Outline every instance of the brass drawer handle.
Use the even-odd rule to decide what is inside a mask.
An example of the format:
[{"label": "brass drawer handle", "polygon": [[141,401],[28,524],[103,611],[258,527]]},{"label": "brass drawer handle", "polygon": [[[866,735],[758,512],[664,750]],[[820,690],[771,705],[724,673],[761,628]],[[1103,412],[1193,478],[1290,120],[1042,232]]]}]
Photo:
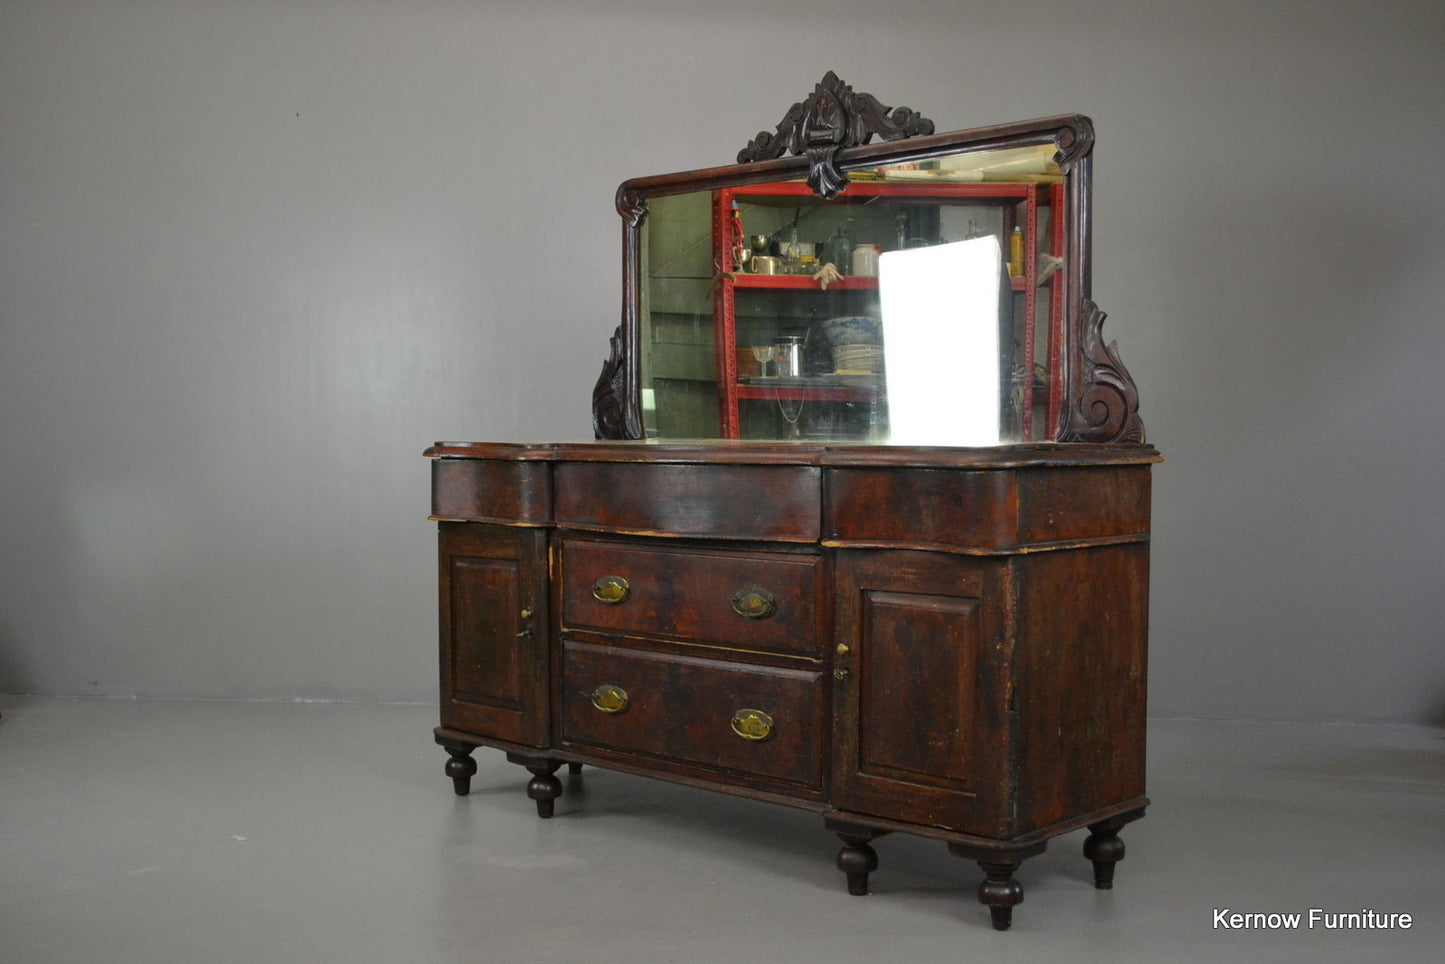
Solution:
[{"label": "brass drawer handle", "polygon": [[592,585],[592,595],[600,602],[610,605],[617,605],[623,603],[630,595],[630,585],[626,579],[620,576],[612,575],[605,575],[598,578]]},{"label": "brass drawer handle", "polygon": [[610,684],[602,684],[595,688],[590,695],[591,701],[595,708],[604,713],[615,714],[623,712],[630,705],[630,698],[626,691],[620,687]]},{"label": "brass drawer handle", "polygon": [[763,589],[752,587],[748,587],[738,590],[732,597],[732,609],[741,616],[751,619],[763,619],[772,615],[776,610],[776,602],[773,594]]},{"label": "brass drawer handle", "polygon": [[748,708],[736,710],[730,724],[733,731],[737,736],[750,741],[763,741],[772,736],[775,726],[773,718],[764,711]]}]

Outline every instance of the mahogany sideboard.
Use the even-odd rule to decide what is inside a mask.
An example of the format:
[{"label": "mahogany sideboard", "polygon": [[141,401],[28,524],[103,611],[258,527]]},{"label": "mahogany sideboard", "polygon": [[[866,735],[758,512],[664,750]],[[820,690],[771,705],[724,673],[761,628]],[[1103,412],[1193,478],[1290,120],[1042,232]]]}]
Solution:
[{"label": "mahogany sideboard", "polygon": [[836,859],[852,894],[864,894],[878,859],[870,841],[896,830],[939,840],[985,872],[977,895],[1003,930],[1023,895],[1014,870],[1055,836],[1085,827],[1097,887],[1108,888],[1123,850],[1118,830],[1144,812],[1147,598],[1151,446],[1040,443],[970,449],[724,442],[662,444],[626,441],[547,445],[439,443],[432,447],[432,513],[439,526],[441,725],[436,730],[457,795],[468,793],[475,747],[498,748],[533,774],[525,790],[542,818],[553,815],[560,766],[589,764],[813,810],[844,843]]}]

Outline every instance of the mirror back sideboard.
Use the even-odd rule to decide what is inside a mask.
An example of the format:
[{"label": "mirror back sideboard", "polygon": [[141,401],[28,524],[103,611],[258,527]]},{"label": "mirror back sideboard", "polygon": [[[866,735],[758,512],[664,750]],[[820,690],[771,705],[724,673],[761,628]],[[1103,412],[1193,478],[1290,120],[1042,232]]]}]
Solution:
[{"label": "mirror back sideboard", "polygon": [[[1097,888],[1111,888],[1124,824],[1143,816],[1150,474],[1160,455],[1144,442],[1132,380],[1098,332],[1103,320],[1089,293],[1089,168],[1093,126],[1078,115],[939,135],[915,111],[887,108],[829,76],[770,133],[753,139],[736,165],[625,182],[617,195],[624,220],[624,310],[593,400],[597,443],[437,443],[431,447],[432,517],[438,524],[441,718],[436,732],[456,794],[469,793],[478,746],[498,749],[531,773],[525,792],[547,819],[584,766],[608,768],[813,811],[843,843],[835,859],[851,894],[867,894],[879,837],[898,831],[937,840],[984,872],[976,894],[1001,930],[1024,895],[1015,871],[1055,837],[1085,828]],[[903,432],[907,379],[897,373],[910,341],[890,279],[922,278],[973,242],[990,256],[977,276],[999,311],[975,325],[1001,347],[976,369],[989,390],[926,406],[945,440],[964,416],[946,401],[968,397],[984,407],[988,445],[934,444]],[[829,239],[792,237],[809,226],[836,239],[897,228],[887,264],[904,268],[874,280],[789,253],[760,255],[753,235],[784,233],[784,243],[825,245]],[[968,178],[1020,150],[1036,165],[1041,143],[1051,164],[1032,189]],[[667,359],[647,339],[672,324],[708,328]],[[711,438],[669,438],[661,431],[670,405],[693,406],[676,422],[707,429]],[[774,345],[773,368],[742,375],[742,350]],[[872,340],[861,364],[840,333],[854,316]],[[880,315],[831,315],[824,280],[850,311],[878,296]],[[930,325],[960,317],[952,300],[922,319],[925,363]],[[792,347],[834,335],[809,371]],[[786,417],[794,403],[842,411],[811,422]],[[1022,302],[1033,315],[1024,345],[1009,343]],[[1031,246],[998,271],[1015,226]],[[755,257],[794,260],[805,271],[778,276]],[[951,212],[934,211],[939,197],[970,202]],[[661,386],[680,371],[697,386]]]}]

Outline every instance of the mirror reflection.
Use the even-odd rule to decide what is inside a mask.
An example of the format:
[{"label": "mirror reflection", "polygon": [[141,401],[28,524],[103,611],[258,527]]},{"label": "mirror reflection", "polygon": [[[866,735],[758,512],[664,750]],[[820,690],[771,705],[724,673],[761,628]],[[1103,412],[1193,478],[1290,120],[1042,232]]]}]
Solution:
[{"label": "mirror reflection", "polygon": [[1065,187],[1052,144],[970,153],[848,172],[851,182],[840,196],[823,201],[801,179],[650,198],[642,227],[640,313],[642,410],[647,437],[841,441],[930,445],[985,445],[1044,439],[1058,419],[1063,385],[1059,359],[1064,323]]}]

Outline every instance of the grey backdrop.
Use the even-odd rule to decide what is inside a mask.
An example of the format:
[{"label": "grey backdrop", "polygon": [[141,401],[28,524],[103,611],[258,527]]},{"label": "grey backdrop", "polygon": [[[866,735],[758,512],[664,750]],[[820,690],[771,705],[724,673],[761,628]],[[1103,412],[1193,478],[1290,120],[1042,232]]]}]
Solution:
[{"label": "grey backdrop", "polygon": [[1096,0],[680,3],[676,0],[487,3],[456,0],[0,0],[0,692],[124,696],[426,700],[433,694],[435,608],[424,446],[434,439],[586,439],[591,391],[620,303],[619,225],[611,195],[624,177],[724,163],[832,68],[858,88],[919,109],[946,130],[1078,110],[1097,125],[1095,295],[1139,383],[1149,436],[1170,458],[1156,473],[1151,692],[1154,714],[1267,719],[1437,721],[1445,717],[1441,384],[1445,331],[1440,316],[1445,17],[1437,0],[1245,3]]}]

